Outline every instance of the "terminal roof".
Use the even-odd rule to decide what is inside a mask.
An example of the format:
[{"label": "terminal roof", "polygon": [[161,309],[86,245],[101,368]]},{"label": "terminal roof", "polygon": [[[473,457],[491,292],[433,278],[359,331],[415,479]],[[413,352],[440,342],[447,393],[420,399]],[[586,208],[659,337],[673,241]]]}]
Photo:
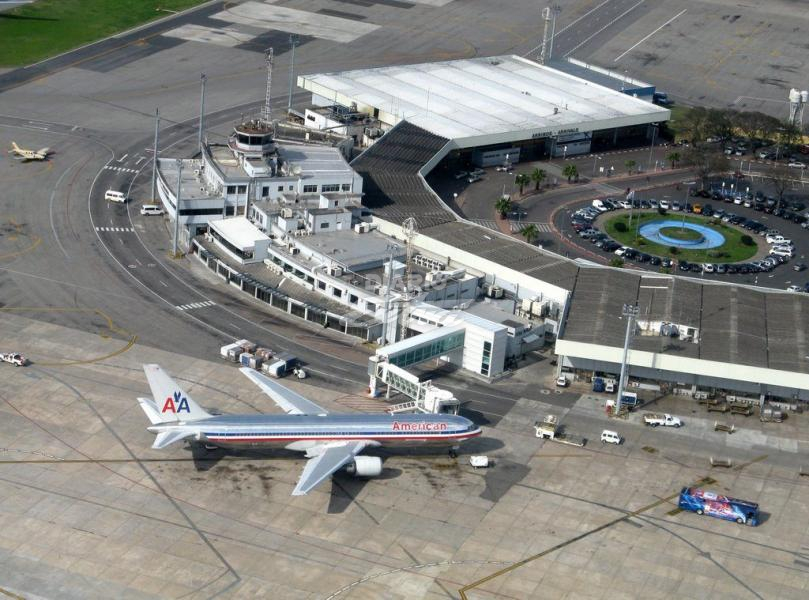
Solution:
[{"label": "terminal roof", "polygon": [[390,122],[405,120],[439,136],[454,140],[461,147],[480,145],[483,137],[501,136],[497,141],[505,141],[552,135],[562,130],[587,131],[664,121],[671,115],[668,110],[575,76],[515,55],[505,55],[302,76],[301,80],[307,90],[349,106],[354,102],[360,107],[372,107],[379,110],[380,117]]}]

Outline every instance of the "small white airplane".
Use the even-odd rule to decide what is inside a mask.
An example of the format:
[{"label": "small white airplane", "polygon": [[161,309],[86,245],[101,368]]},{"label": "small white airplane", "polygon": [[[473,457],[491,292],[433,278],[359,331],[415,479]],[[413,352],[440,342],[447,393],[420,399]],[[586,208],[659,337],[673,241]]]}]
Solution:
[{"label": "small white airplane", "polygon": [[52,152],[50,148],[46,147],[38,150],[31,150],[22,148],[17,145],[16,142],[12,141],[12,149],[7,152],[13,155],[15,159],[25,162],[30,161],[40,161],[47,160],[49,156]]},{"label": "small white airplane", "polygon": [[240,368],[241,372],[262,389],[286,414],[213,415],[205,411],[156,364],[142,365],[154,398],[137,398],[151,424],[147,429],[157,435],[151,448],[160,449],[185,439],[195,440],[209,446],[228,448],[278,447],[304,452],[308,460],[291,495],[304,495],[341,468],[356,476],[375,477],[383,471],[380,457],[360,455],[363,449],[382,446],[445,446],[455,450],[461,442],[480,435],[482,430],[473,422],[461,416],[449,414],[406,414],[332,413],[252,369]]}]

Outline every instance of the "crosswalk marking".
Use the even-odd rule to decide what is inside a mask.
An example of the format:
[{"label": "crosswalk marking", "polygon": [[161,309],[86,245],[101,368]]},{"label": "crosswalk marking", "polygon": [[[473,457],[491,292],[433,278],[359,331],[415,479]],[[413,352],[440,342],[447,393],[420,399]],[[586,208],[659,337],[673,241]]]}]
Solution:
[{"label": "crosswalk marking", "polygon": [[214,302],[209,300],[209,301],[191,303],[182,305],[177,305],[176,308],[183,311],[208,307],[214,306],[217,304]]},{"label": "crosswalk marking", "polygon": [[102,226],[100,227],[95,227],[96,231],[105,232],[134,232],[134,227],[108,227]]},{"label": "crosswalk marking", "polygon": [[541,232],[548,233],[552,231],[551,224],[546,222],[539,222],[517,221],[510,221],[511,231],[515,233],[520,231],[529,225],[535,225],[538,231]]},{"label": "crosswalk marking", "polygon": [[490,220],[478,219],[470,219],[472,222],[487,228],[497,231],[499,231],[498,227],[495,221]]},{"label": "crosswalk marking", "polygon": [[104,169],[116,171],[121,172],[134,173],[139,172],[135,169],[110,165],[105,165]]}]

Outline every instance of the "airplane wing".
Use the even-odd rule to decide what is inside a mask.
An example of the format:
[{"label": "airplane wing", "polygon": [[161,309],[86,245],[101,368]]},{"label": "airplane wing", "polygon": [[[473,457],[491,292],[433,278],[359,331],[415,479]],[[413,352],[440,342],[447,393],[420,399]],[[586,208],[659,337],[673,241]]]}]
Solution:
[{"label": "airplane wing", "polygon": [[240,371],[250,379],[258,386],[281,408],[288,414],[309,415],[313,415],[322,416],[328,414],[327,410],[254,370],[243,366]]},{"label": "airplane wing", "polygon": [[355,441],[324,445],[318,455],[309,459],[293,492],[292,496],[304,495],[330,476],[336,471],[354,459],[366,446],[368,442],[360,440]]}]

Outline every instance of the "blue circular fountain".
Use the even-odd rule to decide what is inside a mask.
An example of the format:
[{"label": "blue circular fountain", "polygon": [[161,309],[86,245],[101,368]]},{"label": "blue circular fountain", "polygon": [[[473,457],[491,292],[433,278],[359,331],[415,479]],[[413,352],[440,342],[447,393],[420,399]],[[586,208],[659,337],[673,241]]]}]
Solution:
[{"label": "blue circular fountain", "polygon": [[[707,226],[677,220],[668,219],[664,220],[653,221],[640,226],[639,233],[645,238],[654,243],[686,249],[707,249],[719,247],[725,243],[725,237],[719,232]],[[687,229],[699,233],[700,237],[690,240],[686,240],[669,237],[661,233],[661,229],[674,227]]]}]

